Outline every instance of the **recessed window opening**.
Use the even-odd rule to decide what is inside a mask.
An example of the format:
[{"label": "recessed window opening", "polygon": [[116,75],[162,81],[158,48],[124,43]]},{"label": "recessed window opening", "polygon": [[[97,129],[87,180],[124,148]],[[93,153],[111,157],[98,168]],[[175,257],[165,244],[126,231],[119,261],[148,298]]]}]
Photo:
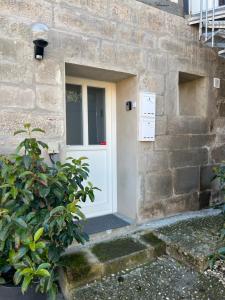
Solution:
[{"label": "recessed window opening", "polygon": [[207,85],[206,78],[201,76],[196,75],[182,72],[179,72],[179,114],[182,116],[206,116],[207,108]]}]

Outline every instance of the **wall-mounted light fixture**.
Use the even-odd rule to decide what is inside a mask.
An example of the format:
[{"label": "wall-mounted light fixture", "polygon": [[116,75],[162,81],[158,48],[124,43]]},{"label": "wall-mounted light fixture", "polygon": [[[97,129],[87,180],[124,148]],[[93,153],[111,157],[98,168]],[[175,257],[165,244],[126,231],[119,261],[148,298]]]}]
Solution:
[{"label": "wall-mounted light fixture", "polygon": [[44,49],[48,44],[48,30],[49,30],[47,25],[40,23],[35,23],[34,25],[33,23],[32,30],[34,47],[34,58],[38,60],[42,60],[44,56]]}]

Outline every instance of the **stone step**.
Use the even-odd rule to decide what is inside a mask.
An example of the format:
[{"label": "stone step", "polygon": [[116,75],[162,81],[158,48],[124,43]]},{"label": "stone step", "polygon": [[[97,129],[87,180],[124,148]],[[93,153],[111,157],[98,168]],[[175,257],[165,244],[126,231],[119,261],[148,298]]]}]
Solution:
[{"label": "stone step", "polygon": [[224,218],[219,210],[206,210],[198,213],[189,213],[150,222],[140,226],[127,228],[127,231],[121,232],[120,230],[118,235],[98,235],[98,238],[88,243],[83,247],[73,246],[64,257],[64,266],[60,272],[60,280],[61,288],[66,299],[73,299],[72,295],[76,289],[91,283],[96,280],[98,281],[107,276],[126,270],[150,263],[165,254],[199,271],[205,270],[208,265],[208,257],[224,244],[220,237],[220,231],[224,222]]},{"label": "stone step", "polygon": [[209,256],[217,251],[219,248],[224,246],[224,241],[221,239],[220,232],[222,228],[225,221],[222,213],[221,215],[190,219],[181,221],[171,225],[162,227],[154,230],[154,234],[160,239],[164,241],[166,245],[166,251],[168,255],[189,266],[193,267],[199,271],[204,271],[208,267],[209,263]]},{"label": "stone step", "polygon": [[84,285],[100,279],[104,276],[111,275],[123,270],[151,262],[156,258],[166,253],[166,247],[165,243],[156,237],[152,232],[144,231],[138,231],[140,232],[135,232],[128,236],[102,242],[90,245],[87,247],[72,254],[65,255],[63,260],[64,266],[60,272],[60,283],[65,299],[72,299],[71,296],[75,289]]}]

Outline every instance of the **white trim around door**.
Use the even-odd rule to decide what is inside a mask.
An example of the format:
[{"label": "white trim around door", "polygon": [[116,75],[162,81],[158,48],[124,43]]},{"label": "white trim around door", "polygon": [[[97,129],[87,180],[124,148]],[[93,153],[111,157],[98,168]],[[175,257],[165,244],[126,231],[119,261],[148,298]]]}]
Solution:
[{"label": "white trim around door", "polygon": [[[71,77],[66,77],[66,96],[65,103],[67,100],[67,89],[77,85],[81,92],[82,101],[81,99],[80,117],[78,114],[78,119],[80,120],[81,126],[77,126],[73,125],[73,114],[71,118],[72,112],[67,112],[66,117],[67,119],[70,113],[70,123],[67,123],[66,130],[70,132],[70,136],[76,133],[77,128],[79,128],[80,133],[80,145],[78,140],[74,142],[67,141],[66,152],[68,156],[76,157],[85,156],[89,158],[90,170],[90,180],[93,184],[102,188],[102,192],[96,191],[96,199],[93,204],[89,200],[82,206],[82,210],[87,218],[109,214],[117,212],[117,192],[116,141],[116,85],[112,83],[79,78]],[[90,113],[90,99],[88,90],[95,88],[103,91],[104,95],[104,115],[105,128],[104,132],[105,140],[99,143],[90,143],[90,135],[89,120],[91,124],[89,113]],[[93,115],[92,119],[96,117]]]}]

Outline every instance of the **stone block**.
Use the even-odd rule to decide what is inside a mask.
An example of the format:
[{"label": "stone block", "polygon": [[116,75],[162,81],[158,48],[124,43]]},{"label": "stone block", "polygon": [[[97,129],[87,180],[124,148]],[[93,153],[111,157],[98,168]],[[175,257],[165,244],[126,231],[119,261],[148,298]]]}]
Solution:
[{"label": "stone block", "polygon": [[151,51],[151,52],[149,51],[147,55],[147,69],[152,71],[153,72],[159,73],[162,74],[166,74],[168,71],[168,66],[167,55],[163,54],[155,53]]},{"label": "stone block", "polygon": [[167,122],[167,116],[156,116],[156,127],[155,132],[156,136],[163,135],[167,134],[168,123]]},{"label": "stone block", "polygon": [[47,84],[52,84],[57,85],[62,84],[62,72],[60,68],[60,65],[54,60],[45,58],[45,59],[37,64],[36,63],[35,79],[36,83]]},{"label": "stone block", "polygon": [[156,200],[169,198],[172,194],[172,175],[170,171],[165,171],[161,173],[151,173],[147,175],[146,174],[145,183],[145,201],[151,202],[152,201],[156,201]]},{"label": "stone block", "polygon": [[63,89],[60,87],[44,85],[40,85],[36,86],[36,96],[37,106],[42,109],[47,111],[62,112],[64,111],[64,106]]},{"label": "stone block", "polygon": [[145,37],[145,32],[142,30],[138,30],[138,28],[133,28],[123,24],[118,24],[117,28],[116,37],[117,42],[122,43],[126,40],[126,44],[130,44],[134,46],[138,46],[142,47]]},{"label": "stone block", "polygon": [[217,146],[225,143],[225,134],[217,134],[215,139],[215,143]]},{"label": "stone block", "polygon": [[152,152],[147,152],[141,155],[140,159],[139,170],[145,172],[154,172],[154,171],[158,172],[163,170],[167,170],[169,167],[169,156],[167,152],[165,151],[150,151]]},{"label": "stone block", "polygon": [[128,68],[134,70],[138,69],[142,69],[144,64],[144,57],[142,51],[137,47],[133,47],[126,45],[118,45],[116,48],[116,62],[119,68],[124,68],[122,67]]},{"label": "stone block", "polygon": [[8,137],[12,136],[15,131],[23,128],[23,123],[31,123],[32,127],[38,127],[44,129],[47,135],[39,134],[36,136],[41,136],[45,138],[58,138],[63,136],[64,130],[64,120],[63,116],[60,116],[48,114],[42,114],[38,112],[37,113],[31,112],[28,113],[16,111],[0,111],[0,132],[2,137]]},{"label": "stone block", "polygon": [[208,208],[211,201],[210,202],[211,198],[211,191],[203,191],[205,192],[201,192],[199,196],[199,209],[203,209]]},{"label": "stone block", "polygon": [[1,82],[10,83],[10,84],[14,83],[18,84],[23,83],[30,85],[32,84],[33,76],[33,64],[26,63],[22,62],[17,64],[11,62],[3,61],[2,63],[1,61],[0,76],[0,80]]},{"label": "stone block", "polygon": [[225,134],[225,118],[220,117],[220,118],[215,119],[213,123],[213,132],[217,134]]},{"label": "stone block", "polygon": [[112,18],[119,22],[126,24],[127,23],[137,24],[138,22],[138,13],[136,9],[135,8],[135,3],[131,3],[134,5],[130,6],[128,1],[126,2],[122,2],[118,0],[113,0],[115,1],[109,1],[109,10]]},{"label": "stone block", "polygon": [[166,200],[165,209],[165,214],[166,216],[173,215],[177,213],[183,212],[185,211],[186,203],[186,194],[185,196],[173,197]]},{"label": "stone block", "polygon": [[212,152],[211,153],[211,157],[213,162],[216,163],[220,163],[225,160],[225,144],[221,145],[217,147],[213,148]]},{"label": "stone block", "polygon": [[159,95],[163,95],[164,94],[165,84],[165,80],[163,75],[159,74],[147,73],[145,73],[140,76],[140,89],[146,91],[144,90],[148,90]]},{"label": "stone block", "polygon": [[6,85],[0,85],[0,104],[1,108],[14,108],[33,109],[35,104],[35,95],[34,91],[30,88],[23,88],[14,86]]},{"label": "stone block", "polygon": [[16,0],[10,1],[6,0],[2,0],[1,3],[1,15],[6,14],[11,16],[14,15],[18,17],[23,17],[27,19],[32,20],[32,22],[41,22],[50,25],[52,24],[52,4],[46,1],[42,1],[22,0],[24,1]]},{"label": "stone block", "polygon": [[213,188],[212,187],[212,181],[215,176],[215,173],[213,171],[213,165],[208,165],[210,166],[202,166],[200,169],[200,190],[202,191]]},{"label": "stone block", "polygon": [[190,117],[184,116],[186,117],[182,117],[170,118],[168,121],[168,130],[169,134],[173,135],[178,134],[203,134],[208,133],[209,129],[209,125],[207,120],[204,118],[194,117]]},{"label": "stone block", "polygon": [[154,141],[154,146],[155,150],[172,150],[187,149],[189,146],[189,136],[187,135],[179,135],[175,136],[165,135],[160,135],[162,136],[157,136],[155,142]]},{"label": "stone block", "polygon": [[171,152],[170,159],[170,167],[173,168],[178,168],[180,167],[191,166],[206,165],[208,162],[208,150],[206,149],[193,149],[191,150],[178,150]]},{"label": "stone block", "polygon": [[192,211],[199,210],[199,195],[196,191],[195,193],[192,193],[186,196],[185,206],[185,210],[188,211]]},{"label": "stone block", "polygon": [[165,114],[167,114],[169,116],[173,116],[173,117],[177,115],[178,109],[178,73],[177,71],[175,72],[168,72],[168,73],[165,78],[165,100],[166,98],[165,105]]},{"label": "stone block", "polygon": [[28,42],[30,42],[30,25],[29,23],[25,23],[23,19],[16,18],[5,16],[1,15],[3,16],[0,16],[0,27],[1,29],[0,36],[7,38],[15,39],[19,39],[20,41],[24,40]]},{"label": "stone block", "polygon": [[107,63],[108,64],[109,62],[109,60],[112,65],[116,65],[117,59],[117,52],[114,44],[110,42],[106,41],[102,41],[101,48],[100,59],[103,63]]},{"label": "stone block", "polygon": [[171,52],[175,54],[181,53],[184,54],[190,53],[190,44],[185,43],[185,42],[180,39],[170,39],[172,38],[168,35],[167,37],[163,37],[159,39],[159,46],[161,50]]},{"label": "stone block", "polygon": [[190,136],[190,145],[191,149],[193,147],[203,147],[205,146],[210,147],[215,141],[216,135],[214,134],[209,134],[211,135],[206,134],[204,135],[194,135]]},{"label": "stone block", "polygon": [[187,167],[183,168],[180,168],[175,170],[174,173],[174,188],[175,194],[183,194],[188,193],[199,190],[200,175],[199,168],[200,167]]},{"label": "stone block", "polygon": [[55,7],[54,11],[54,15],[55,27],[68,31],[68,29],[81,33],[88,34],[93,37],[98,37],[103,38],[110,40],[114,39],[116,31],[116,23],[109,20],[102,19],[92,16],[86,14],[81,12],[76,9],[67,8],[63,7]]},{"label": "stone block", "polygon": [[165,108],[165,100],[163,96],[161,96],[157,95],[156,98],[156,116],[162,116],[164,114]]},{"label": "stone block", "polygon": [[135,252],[140,251],[146,249],[146,247],[142,244],[136,241],[131,238],[119,238],[121,239],[117,239],[110,241],[101,243],[94,245],[92,249],[91,250],[95,255],[98,259],[100,262],[104,262],[111,261],[114,259],[129,255],[134,253]]},{"label": "stone block", "polygon": [[158,200],[157,202],[153,202],[149,201],[142,203],[140,208],[139,209],[138,215],[141,222],[143,222],[143,220],[146,220],[154,218],[161,218],[165,216],[165,213],[166,205],[164,200]]},{"label": "stone block", "polygon": [[146,30],[147,31],[153,32],[157,32],[157,34],[165,33],[166,29],[164,25],[166,14],[163,12],[159,10],[152,7],[146,8],[148,9],[143,9],[143,5],[139,11],[139,20],[138,20],[140,27]]}]

